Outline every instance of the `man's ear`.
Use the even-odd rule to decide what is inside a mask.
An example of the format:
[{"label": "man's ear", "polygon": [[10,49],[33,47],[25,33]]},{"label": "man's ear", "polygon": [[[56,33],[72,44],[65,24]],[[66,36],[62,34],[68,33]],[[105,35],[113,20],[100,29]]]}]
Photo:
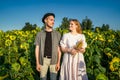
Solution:
[{"label": "man's ear", "polygon": [[47,18],[45,18],[44,20],[45,24],[47,22]]}]

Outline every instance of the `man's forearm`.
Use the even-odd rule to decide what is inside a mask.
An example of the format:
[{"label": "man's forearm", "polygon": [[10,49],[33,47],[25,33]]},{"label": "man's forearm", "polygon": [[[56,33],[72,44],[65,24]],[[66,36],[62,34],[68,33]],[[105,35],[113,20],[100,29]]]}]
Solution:
[{"label": "man's forearm", "polygon": [[39,46],[36,46],[35,53],[36,60],[36,64],[39,64]]},{"label": "man's forearm", "polygon": [[61,55],[61,51],[59,46],[58,49],[58,62],[56,62],[60,64]]}]

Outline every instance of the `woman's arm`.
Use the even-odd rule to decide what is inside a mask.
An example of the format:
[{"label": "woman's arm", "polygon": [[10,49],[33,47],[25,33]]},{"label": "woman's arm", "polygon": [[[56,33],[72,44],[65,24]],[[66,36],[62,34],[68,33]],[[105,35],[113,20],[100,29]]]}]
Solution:
[{"label": "woman's arm", "polygon": [[64,53],[70,53],[71,51],[72,50],[66,47],[61,47],[61,51]]}]

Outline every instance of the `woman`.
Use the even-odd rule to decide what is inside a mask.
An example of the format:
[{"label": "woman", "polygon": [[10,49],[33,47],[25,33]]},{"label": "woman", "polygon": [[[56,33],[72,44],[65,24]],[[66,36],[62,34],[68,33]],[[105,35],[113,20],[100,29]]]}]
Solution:
[{"label": "woman", "polygon": [[[60,40],[61,49],[64,54],[63,56],[63,60],[62,62],[60,76],[60,80],[88,80],[86,72],[86,67],[83,54],[85,51],[85,47],[86,49],[87,45],[84,34],[82,34],[82,32],[80,24],[78,20],[76,19],[71,19],[69,24],[69,28],[70,32],[63,35],[61,42]],[[82,46],[76,49],[75,46],[79,43],[77,42],[82,41]]]}]

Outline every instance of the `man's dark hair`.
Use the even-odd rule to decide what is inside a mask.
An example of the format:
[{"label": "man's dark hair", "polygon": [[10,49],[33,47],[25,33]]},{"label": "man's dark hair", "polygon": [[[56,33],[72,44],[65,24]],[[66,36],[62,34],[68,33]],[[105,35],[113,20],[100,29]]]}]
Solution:
[{"label": "man's dark hair", "polygon": [[44,23],[45,18],[47,18],[49,16],[53,16],[55,19],[55,14],[53,13],[47,13],[43,16],[42,21],[44,24],[45,22]]}]

